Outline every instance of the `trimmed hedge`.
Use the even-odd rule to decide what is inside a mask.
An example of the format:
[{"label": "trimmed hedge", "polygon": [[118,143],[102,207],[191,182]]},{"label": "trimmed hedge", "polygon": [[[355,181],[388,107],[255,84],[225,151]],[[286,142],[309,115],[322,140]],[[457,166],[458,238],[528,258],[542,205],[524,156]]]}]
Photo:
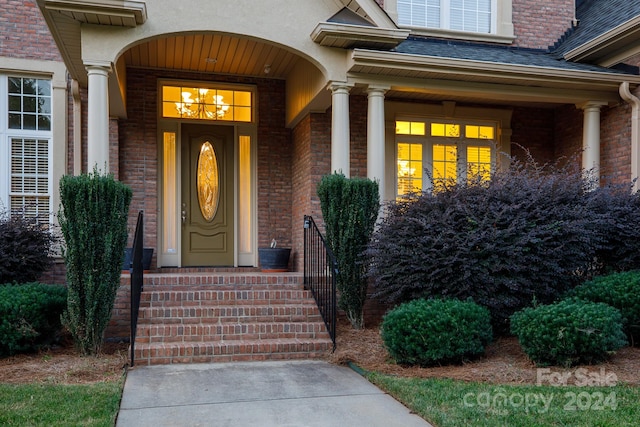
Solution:
[{"label": "trimmed hedge", "polygon": [[630,337],[633,343],[640,339],[640,271],[631,271],[629,272],[614,273],[606,276],[599,276],[575,288],[571,295],[588,301],[605,303],[619,310],[622,315],[625,333]]},{"label": "trimmed hedge", "polygon": [[317,193],[320,200],[323,219],[325,224],[327,241],[338,263],[337,286],[339,293],[338,305],[345,313],[354,328],[361,329],[364,325],[363,307],[367,296],[368,282],[366,275],[368,260],[364,253],[371,239],[380,207],[378,183],[365,178],[346,178],[343,174],[324,175],[317,187]]},{"label": "trimmed hedge", "polygon": [[58,337],[61,330],[61,315],[66,307],[67,293],[66,287],[59,285],[50,285],[39,283],[26,283],[28,284],[16,285],[12,284],[0,285],[0,356],[6,356],[37,349],[42,346],[53,343]]},{"label": "trimmed hedge", "polygon": [[446,300],[436,299],[429,300],[419,299],[400,305],[385,315],[381,329],[382,339],[391,356],[400,364],[428,366],[436,364],[460,362],[484,353],[485,347],[492,339],[492,331],[489,311],[473,302],[450,299]]},{"label": "trimmed hedge", "polygon": [[511,330],[518,338],[525,353],[538,365],[560,365],[566,367],[583,363],[595,363],[605,360],[610,353],[626,345],[627,343],[622,326],[622,316],[618,310],[604,303],[596,303],[573,298],[569,298],[553,304],[524,309],[511,317]]},{"label": "trimmed hedge", "polygon": [[122,182],[116,181],[112,175],[100,175],[95,169],[92,174],[85,174],[77,176],[64,175],[60,182],[61,208],[59,214],[60,225],[65,240],[64,255],[67,270],[68,298],[67,309],[63,315],[63,323],[69,330],[76,345],[83,355],[98,354],[102,346],[104,332],[110,319],[120,281],[124,250],[127,240],[127,226],[129,206],[132,198],[132,190]]}]

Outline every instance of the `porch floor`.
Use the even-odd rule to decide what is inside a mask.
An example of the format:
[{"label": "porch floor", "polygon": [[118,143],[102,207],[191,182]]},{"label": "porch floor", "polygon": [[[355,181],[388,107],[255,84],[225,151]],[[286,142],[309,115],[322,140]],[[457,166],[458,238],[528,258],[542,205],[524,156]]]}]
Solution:
[{"label": "porch floor", "polygon": [[182,363],[242,361],[319,358],[327,355],[332,348],[332,343],[311,292],[304,289],[302,273],[262,273],[257,269],[163,269],[145,274],[135,344],[135,364],[148,365]]}]

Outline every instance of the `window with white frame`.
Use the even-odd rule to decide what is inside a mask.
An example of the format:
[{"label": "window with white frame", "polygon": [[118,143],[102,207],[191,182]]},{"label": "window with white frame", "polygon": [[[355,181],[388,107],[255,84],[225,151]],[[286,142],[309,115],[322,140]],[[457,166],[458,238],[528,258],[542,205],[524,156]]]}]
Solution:
[{"label": "window with white frame", "polygon": [[51,163],[52,153],[52,93],[51,80],[14,75],[0,75],[0,183],[0,208],[9,211],[11,215],[22,215],[35,218],[42,222],[49,223],[52,219],[51,195],[52,191]]},{"label": "window with white frame", "polygon": [[496,31],[493,24],[496,4],[494,0],[397,0],[398,25],[432,28],[480,33],[492,33]]},{"label": "window with white frame", "polygon": [[436,120],[396,120],[397,175],[396,195],[400,197],[428,189],[437,189],[447,183],[479,182],[489,180],[495,168],[497,126],[492,123],[482,123]]}]

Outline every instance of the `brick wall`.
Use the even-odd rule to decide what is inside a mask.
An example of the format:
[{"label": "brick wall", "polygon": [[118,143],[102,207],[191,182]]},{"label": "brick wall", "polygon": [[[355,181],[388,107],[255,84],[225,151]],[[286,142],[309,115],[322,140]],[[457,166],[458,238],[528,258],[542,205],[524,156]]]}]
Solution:
[{"label": "brick wall", "polygon": [[292,207],[291,203],[292,191],[292,152],[291,131],[285,127],[285,91],[284,82],[279,80],[261,80],[258,85],[258,159],[258,247],[268,247],[274,237],[280,247],[291,247],[292,243],[291,229],[292,219]]},{"label": "brick wall", "polygon": [[554,44],[571,27],[574,16],[574,0],[513,0],[513,19],[514,31],[517,38],[514,42],[514,46],[541,49],[545,49]]},{"label": "brick wall", "polygon": [[553,109],[531,108],[516,107],[513,110],[511,126],[512,126],[512,138],[511,153],[514,158],[524,162],[526,159],[526,149],[530,154],[538,163],[542,164],[554,161],[554,122],[555,118]]},{"label": "brick wall", "polygon": [[631,167],[630,163],[631,153],[631,108],[626,102],[612,108],[603,108],[601,112],[601,170],[602,184],[614,183],[621,184],[630,182],[631,178]]},{"label": "brick wall", "polygon": [[349,108],[350,116],[350,163],[351,161],[350,174],[351,177],[367,177],[367,123],[368,101],[366,96],[355,95],[351,95]]},{"label": "brick wall", "polygon": [[61,61],[61,57],[58,50],[35,0],[0,0],[0,37],[0,56],[6,56],[16,58]]},{"label": "brick wall", "polygon": [[572,104],[555,108],[555,122],[554,131],[556,143],[554,153],[555,159],[566,159],[575,163],[577,167],[581,167],[581,155],[583,135],[583,112]]}]

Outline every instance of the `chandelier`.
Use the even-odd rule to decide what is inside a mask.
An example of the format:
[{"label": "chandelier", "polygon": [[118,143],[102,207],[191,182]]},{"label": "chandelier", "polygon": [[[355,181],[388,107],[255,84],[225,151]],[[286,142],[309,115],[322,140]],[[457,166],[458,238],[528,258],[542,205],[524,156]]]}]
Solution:
[{"label": "chandelier", "polygon": [[[177,111],[182,117],[207,119],[214,120],[223,118],[230,108],[229,104],[225,103],[222,95],[218,95],[215,90],[200,88],[192,90],[195,92],[186,90],[181,92],[182,101],[175,103]],[[195,94],[196,98],[192,98]]]}]

